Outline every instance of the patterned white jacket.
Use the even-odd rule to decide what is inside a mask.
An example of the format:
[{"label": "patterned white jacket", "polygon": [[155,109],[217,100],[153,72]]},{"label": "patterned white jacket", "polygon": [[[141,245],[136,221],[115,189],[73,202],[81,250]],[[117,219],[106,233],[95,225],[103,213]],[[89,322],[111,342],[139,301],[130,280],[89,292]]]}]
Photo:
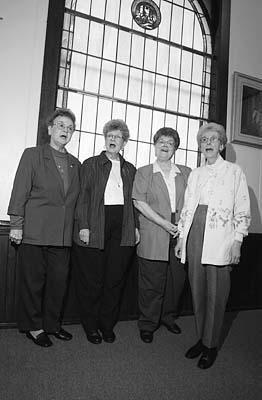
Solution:
[{"label": "patterned white jacket", "polygon": [[[231,250],[234,240],[240,240],[248,234],[248,228],[250,224],[250,204],[248,188],[245,175],[238,165],[224,160],[219,156],[212,171],[213,175],[214,183],[209,193],[209,198],[205,229],[201,264],[220,265],[228,265],[231,261]],[[193,219],[195,211],[199,203],[202,189],[207,183],[210,176],[210,168],[206,165],[193,170],[189,176],[187,188],[185,194],[185,200],[178,226],[179,235],[183,240],[181,262],[185,264],[186,256],[186,244],[188,235]]]}]

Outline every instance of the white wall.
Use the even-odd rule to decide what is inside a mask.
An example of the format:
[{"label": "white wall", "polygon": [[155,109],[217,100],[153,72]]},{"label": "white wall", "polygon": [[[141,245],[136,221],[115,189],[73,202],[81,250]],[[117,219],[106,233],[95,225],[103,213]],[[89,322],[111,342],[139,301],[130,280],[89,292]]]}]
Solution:
[{"label": "white wall", "polygon": [[[262,79],[262,26],[261,22],[262,10],[262,0],[231,0],[230,46],[229,55],[229,75],[227,132],[230,132],[232,117],[232,101],[233,79],[233,72],[236,71],[251,76]],[[261,217],[262,213],[262,150],[242,145],[230,144],[227,158],[241,165],[246,175],[250,189],[251,201],[252,222],[250,231],[256,233],[262,233]]]},{"label": "white wall", "polygon": [[25,147],[35,146],[36,142],[40,95],[46,27],[48,7],[48,0],[1,0],[0,17],[4,18],[0,22],[0,109],[1,121],[0,146],[0,219],[5,220],[9,219],[6,213],[14,176],[18,162]]}]

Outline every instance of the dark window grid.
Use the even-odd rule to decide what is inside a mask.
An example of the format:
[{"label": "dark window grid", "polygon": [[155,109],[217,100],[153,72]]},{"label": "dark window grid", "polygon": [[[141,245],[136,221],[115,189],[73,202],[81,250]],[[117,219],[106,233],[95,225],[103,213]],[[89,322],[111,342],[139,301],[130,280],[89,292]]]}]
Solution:
[{"label": "dark window grid", "polygon": [[[132,106],[139,108],[149,109],[153,112],[155,111],[165,113],[176,116],[177,117],[181,117],[193,120],[201,121],[205,120],[206,121],[208,120],[199,116],[195,116],[187,114],[179,113],[169,110],[162,108],[150,106],[146,105],[144,106],[138,103],[129,101],[121,100],[117,100],[117,102],[121,103],[127,106],[129,105]],[[113,103],[116,100],[109,96],[95,95],[92,93],[88,93],[88,95],[97,98],[99,103],[100,98],[101,99],[107,100]],[[69,88],[65,88],[61,89],[64,90],[70,93],[77,93],[80,95],[84,97],[87,93],[86,92],[74,91]],[[151,143],[152,141],[152,136],[151,138]],[[85,132],[85,130],[82,131]],[[146,140],[145,143],[147,143]]]},{"label": "dark window grid", "polygon": [[[64,50],[68,52],[69,57],[68,58],[67,64],[67,68],[70,69],[70,65],[72,58],[72,53],[74,53],[82,55],[85,57],[91,57],[96,59],[99,60],[105,61],[129,68],[135,69],[146,72],[150,74],[156,74],[161,77],[170,79],[180,81],[184,83],[191,83],[197,86],[201,87],[202,85],[196,82],[193,82],[192,79],[188,80],[181,78],[181,70],[178,77],[175,77],[169,74],[163,74],[160,72],[156,72],[156,68],[153,72],[153,69],[149,70],[150,69],[143,69],[134,65],[129,64],[117,61],[115,62],[111,59],[106,58],[97,56],[92,54],[82,52],[74,50],[68,50],[64,47],[62,47],[62,51]],[[64,65],[60,64],[60,69],[66,68],[64,66]],[[211,57],[203,57],[204,61]],[[205,72],[208,73],[208,71]],[[170,49],[169,52],[170,54]]]},{"label": "dark window grid", "polygon": [[[167,40],[160,37],[153,36],[147,33],[146,31],[144,32],[139,31],[132,28],[129,28],[122,25],[119,25],[107,20],[99,18],[89,15],[76,11],[70,11],[72,10],[65,8],[66,12],[78,17],[90,20],[91,21],[110,26],[116,29],[119,29],[131,34],[135,34],[139,36],[142,36],[148,39],[154,40],[167,45],[172,45],[175,47],[181,48],[182,50],[186,50],[190,51],[199,55],[207,55],[211,56],[211,53],[204,54],[206,53],[193,48],[191,48],[178,43],[172,42],[171,43]],[[181,40],[182,42],[182,37]]]},{"label": "dark window grid", "polygon": [[[164,0],[164,2],[171,4],[173,6],[175,5],[177,7],[182,8],[188,11],[193,12],[191,8],[188,8],[185,4],[185,3],[182,5],[175,2],[171,0]],[[204,14],[202,12],[199,7],[198,9],[195,4],[194,5],[195,1],[196,0],[188,0],[189,2],[196,12],[202,15]]]},{"label": "dark window grid", "polygon": [[[142,95],[142,89],[140,92],[140,99]],[[165,116],[166,114],[166,110],[167,109],[163,110]],[[101,73],[100,75],[100,83],[101,81]],[[145,45],[145,39],[144,41],[144,47]],[[139,138],[138,139],[138,140],[140,143],[141,141],[139,141]],[[143,59],[143,63],[144,65],[144,61]],[[164,75],[165,77],[167,76],[165,75]],[[139,109],[141,109],[140,106]],[[119,33],[119,28],[118,31]],[[155,76],[157,75],[156,73]],[[192,71],[192,69],[190,70]],[[192,72],[191,73],[192,76]],[[170,50],[170,47],[169,48]],[[170,51],[169,52],[170,54]],[[143,71],[143,68],[142,69]],[[191,80],[192,82],[192,79]],[[155,88],[155,85],[154,86]],[[155,110],[155,107],[154,108]],[[181,113],[180,114],[181,116]]]}]

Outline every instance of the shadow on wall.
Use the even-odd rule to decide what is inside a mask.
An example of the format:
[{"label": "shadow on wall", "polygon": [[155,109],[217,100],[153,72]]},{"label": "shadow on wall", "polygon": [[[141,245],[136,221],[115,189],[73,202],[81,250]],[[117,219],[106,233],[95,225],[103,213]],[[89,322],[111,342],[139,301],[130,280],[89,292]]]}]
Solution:
[{"label": "shadow on wall", "polygon": [[[249,230],[249,232],[256,233],[261,233],[262,231],[262,225],[260,212],[256,195],[252,188],[248,185],[249,191],[250,200],[251,214],[251,224]],[[228,143],[226,147],[226,155],[227,160],[233,163],[236,163],[236,153],[231,143]]]}]

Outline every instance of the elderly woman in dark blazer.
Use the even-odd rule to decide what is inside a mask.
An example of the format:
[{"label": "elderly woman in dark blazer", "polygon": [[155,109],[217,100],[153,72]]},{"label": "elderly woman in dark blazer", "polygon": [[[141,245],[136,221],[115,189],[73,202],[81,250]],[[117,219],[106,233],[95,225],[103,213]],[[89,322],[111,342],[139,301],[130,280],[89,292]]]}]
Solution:
[{"label": "elderly woman in dark blazer", "polygon": [[185,195],[185,202],[178,225],[179,237],[175,252],[183,263],[188,259],[188,270],[194,308],[197,336],[198,342],[186,352],[186,357],[192,359],[201,356],[198,362],[198,368],[206,369],[212,366],[216,359],[225,310],[230,289],[230,273],[233,265],[238,264],[240,260],[243,237],[247,235],[250,222],[250,205],[248,187],[244,173],[238,165],[224,160],[220,155],[227,142],[226,132],[223,126],[215,123],[208,123],[201,127],[197,135],[198,146],[206,160],[206,164],[193,170],[189,177],[187,189]]},{"label": "elderly woman in dark blazer", "polygon": [[81,320],[88,339],[92,344],[99,344],[103,340],[108,343],[115,342],[115,334],[113,329],[117,321],[122,291],[131,257],[135,246],[139,239],[139,233],[136,227],[135,215],[132,200],[132,186],[136,170],[134,166],[123,158],[120,153],[129,139],[129,130],[124,121],[118,119],[107,122],[103,129],[106,149],[100,155],[89,158],[83,164],[81,170],[81,190],[76,211],[76,218],[72,258],[76,289],[76,293],[79,303]]},{"label": "elderly woman in dark blazer", "polygon": [[140,242],[137,248],[139,264],[139,301],[140,315],[138,323],[141,339],[146,343],[151,343],[153,339],[153,334],[160,324],[165,325],[169,331],[178,335],[181,331],[175,321],[178,316],[178,302],[184,286],[185,276],[184,266],[177,260],[174,253],[175,240],[177,225],[184,200],[184,195],[190,168],[180,165],[176,165],[172,162],[172,158],[180,143],[179,135],[174,129],[165,127],[158,130],[153,138],[155,147],[156,161],[152,164],[139,168],[136,174],[133,190],[133,197],[135,206],[140,212],[139,218],[140,224]]},{"label": "elderly woman in dark blazer", "polygon": [[58,109],[48,118],[48,134],[50,138],[50,143],[38,147],[28,148],[24,151],[17,170],[8,210],[10,217],[10,241],[19,245],[19,280],[18,325],[20,331],[26,332],[26,336],[36,344],[42,347],[48,347],[53,344],[48,335],[50,334],[61,340],[70,340],[73,336],[61,327],[60,318],[61,310],[67,283],[75,204],[78,196],[80,187],[79,178],[80,163],[77,159],[66,151],[65,146],[70,141],[75,129],[75,116],[70,109]]}]

